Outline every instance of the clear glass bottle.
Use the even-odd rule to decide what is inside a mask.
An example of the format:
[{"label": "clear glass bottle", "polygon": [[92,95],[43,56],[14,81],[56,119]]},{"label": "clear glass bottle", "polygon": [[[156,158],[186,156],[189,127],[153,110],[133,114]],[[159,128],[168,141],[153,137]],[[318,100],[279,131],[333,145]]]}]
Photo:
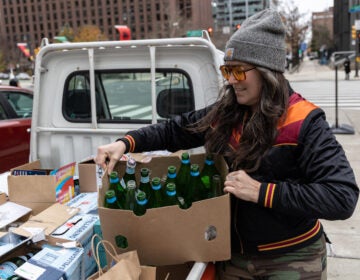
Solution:
[{"label": "clear glass bottle", "polygon": [[138,190],[136,196],[136,202],[133,212],[134,210],[134,214],[138,216],[144,215],[146,212],[148,204],[148,200],[145,192]]},{"label": "clear glass bottle", "polygon": [[154,177],[151,181],[151,193],[149,199],[149,204],[148,208],[157,208],[162,206],[163,204],[163,191],[161,183],[161,179],[158,177]]},{"label": "clear glass bottle", "polygon": [[129,210],[133,211],[136,203],[136,182],[133,180],[129,180],[127,184],[127,190],[125,203],[124,208],[125,210]]},{"label": "clear glass bottle", "polygon": [[106,190],[105,197],[104,206],[105,208],[116,209],[121,209],[123,208],[121,204],[119,202],[116,195],[114,190],[108,190],[107,192]]},{"label": "clear glass bottle", "polygon": [[124,205],[126,192],[126,187],[123,186],[120,182],[119,176],[117,171],[112,171],[110,175],[109,191],[110,190],[114,190],[115,194],[120,205]]},{"label": "clear glass bottle", "polygon": [[164,200],[163,204],[164,206],[179,205],[179,201],[177,196],[176,187],[175,183],[171,182],[169,183],[167,183],[166,188]]},{"label": "clear glass bottle", "polygon": [[188,152],[183,152],[181,158],[181,163],[176,179],[176,186],[177,192],[179,196],[183,196],[185,195],[190,176],[190,156]]},{"label": "clear glass bottle", "polygon": [[129,180],[134,180],[136,184],[136,178],[135,174],[136,168],[136,162],[134,158],[129,157],[128,161],[127,161],[125,173],[123,177],[123,180],[126,187],[127,185]]}]

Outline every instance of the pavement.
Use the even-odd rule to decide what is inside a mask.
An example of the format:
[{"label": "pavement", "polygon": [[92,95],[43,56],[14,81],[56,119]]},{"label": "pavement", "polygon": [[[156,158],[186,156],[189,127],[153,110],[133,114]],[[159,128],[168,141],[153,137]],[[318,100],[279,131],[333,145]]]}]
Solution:
[{"label": "pavement", "polygon": [[[355,280],[360,279],[360,204],[359,202],[351,218],[341,221],[330,221],[322,220],[325,231],[332,242],[332,248],[328,247],[328,262],[327,271],[328,279],[333,280]],[[343,108],[339,107],[339,114],[340,118],[345,125],[348,124],[354,128],[355,134],[350,134],[334,133],[335,136],[344,149],[354,171],[358,185],[360,181],[360,158],[358,153],[360,150],[360,108]],[[287,72],[285,74],[286,78],[292,83],[310,81],[335,81],[335,71],[326,65],[320,65],[317,60],[305,60],[297,71],[291,73]],[[360,90],[360,78],[353,78],[354,70],[351,77],[352,85]],[[344,72],[341,68],[338,72],[338,78],[343,80]],[[325,109],[326,114],[329,108]],[[330,118],[332,114],[327,114]],[[335,120],[328,119],[330,122]]]}]

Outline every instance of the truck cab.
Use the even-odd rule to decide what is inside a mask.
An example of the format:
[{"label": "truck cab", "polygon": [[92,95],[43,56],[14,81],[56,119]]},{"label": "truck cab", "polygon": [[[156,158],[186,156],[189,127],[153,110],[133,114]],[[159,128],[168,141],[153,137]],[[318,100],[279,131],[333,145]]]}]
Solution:
[{"label": "truck cab", "polygon": [[43,168],[55,168],[74,161],[78,162],[95,154],[98,146],[115,141],[118,138],[124,136],[127,131],[137,129],[143,126],[165,121],[175,115],[202,108],[213,103],[217,98],[223,83],[219,70],[223,60],[223,53],[214,46],[208,38],[184,38],[118,41],[49,44],[47,39],[43,39],[41,49],[36,58],[30,152],[30,161],[40,159]]}]

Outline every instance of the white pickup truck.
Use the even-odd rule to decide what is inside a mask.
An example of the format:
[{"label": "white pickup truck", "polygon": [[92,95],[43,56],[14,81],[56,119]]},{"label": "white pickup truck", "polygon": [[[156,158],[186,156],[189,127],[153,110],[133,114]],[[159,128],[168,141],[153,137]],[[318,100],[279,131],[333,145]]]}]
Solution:
[{"label": "white pickup truck", "polygon": [[49,44],[47,39],[43,39],[41,49],[36,58],[31,136],[30,161],[40,159],[43,168],[55,168],[74,161],[78,162],[96,153],[98,146],[115,140],[130,130],[154,123],[165,121],[172,115],[201,108],[214,102],[223,83],[219,71],[219,67],[223,59],[223,53],[217,49],[204,31],[204,39],[200,37],[122,41],[104,41],[94,42]]}]

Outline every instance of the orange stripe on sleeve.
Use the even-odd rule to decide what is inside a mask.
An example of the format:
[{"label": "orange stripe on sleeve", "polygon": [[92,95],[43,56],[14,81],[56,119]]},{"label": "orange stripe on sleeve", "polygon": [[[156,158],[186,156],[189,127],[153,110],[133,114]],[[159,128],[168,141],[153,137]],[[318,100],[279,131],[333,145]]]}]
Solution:
[{"label": "orange stripe on sleeve", "polygon": [[127,135],[123,138],[126,138],[129,142],[130,146],[129,148],[129,152],[133,152],[135,149],[135,141],[133,137],[129,135]]},{"label": "orange stripe on sleeve", "polygon": [[277,185],[273,183],[269,183],[267,186],[267,188],[265,198],[264,207],[271,208],[272,208],[273,203],[273,199],[276,186]]}]

